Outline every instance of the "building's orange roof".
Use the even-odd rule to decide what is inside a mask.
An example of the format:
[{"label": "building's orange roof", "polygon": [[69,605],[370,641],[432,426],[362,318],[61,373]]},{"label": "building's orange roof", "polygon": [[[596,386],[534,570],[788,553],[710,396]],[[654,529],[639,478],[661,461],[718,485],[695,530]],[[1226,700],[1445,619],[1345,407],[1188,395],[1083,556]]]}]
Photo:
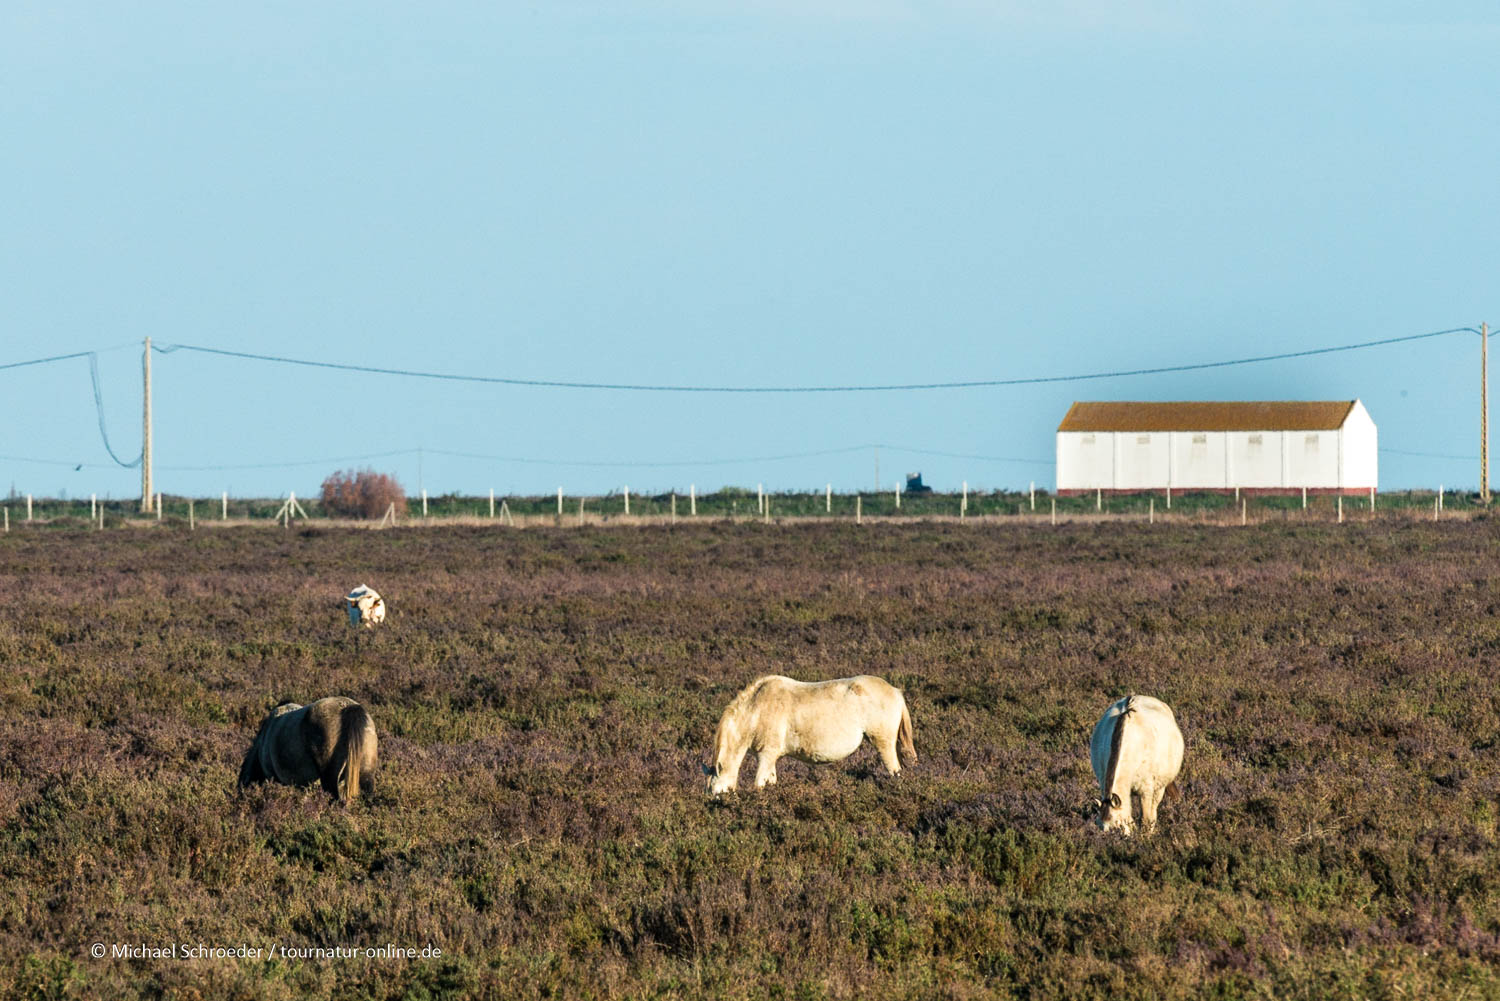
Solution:
[{"label": "building's orange roof", "polygon": [[1061,432],[1282,431],[1334,430],[1341,427],[1356,401],[1232,401],[1148,402],[1109,401],[1105,402],[1074,402],[1057,430]]}]

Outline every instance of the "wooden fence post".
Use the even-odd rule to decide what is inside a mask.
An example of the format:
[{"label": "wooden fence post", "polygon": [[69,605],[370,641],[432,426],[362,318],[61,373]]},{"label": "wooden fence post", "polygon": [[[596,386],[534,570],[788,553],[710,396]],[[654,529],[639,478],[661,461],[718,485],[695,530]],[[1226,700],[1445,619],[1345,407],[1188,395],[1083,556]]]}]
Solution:
[{"label": "wooden fence post", "polygon": [[428,497],[427,492],[424,487],[421,491],[423,516],[424,518],[428,517]]},{"label": "wooden fence post", "polygon": [[1033,513],[1035,510],[1035,485],[1034,481],[1031,481],[1029,490],[1030,496],[1030,508]]},{"label": "wooden fence post", "polygon": [[557,492],[557,514],[560,518],[563,513],[563,488],[559,485]]},{"label": "wooden fence post", "polygon": [[826,485],[825,492],[825,513],[831,513],[831,482]]},{"label": "wooden fence post", "polygon": [[227,520],[227,491],[223,491],[221,497],[221,520]]},{"label": "wooden fence post", "polygon": [[189,511],[190,531],[195,530],[195,521],[194,500],[189,497]]},{"label": "wooden fence post", "polygon": [[495,516],[494,491],[491,487],[489,493],[489,515],[492,520]]},{"label": "wooden fence post", "polygon": [[695,484],[690,484],[690,516],[696,516],[696,499]]},{"label": "wooden fence post", "polygon": [[1342,523],[1343,519],[1342,508],[1342,494],[1340,493],[1337,498],[1337,517],[1338,523]]},{"label": "wooden fence post", "polygon": [[758,498],[758,513],[764,513],[765,505],[765,499],[763,487],[763,484],[758,484],[757,492]]},{"label": "wooden fence post", "polygon": [[676,500],[675,489],[671,495],[671,523],[675,524],[677,518],[676,505]]},{"label": "wooden fence post", "polygon": [[1242,511],[1242,526],[1247,525],[1247,499],[1241,499]]},{"label": "wooden fence post", "polygon": [[1148,524],[1154,524],[1154,496],[1151,496],[1148,501]]},{"label": "wooden fence post", "polygon": [[862,497],[858,495],[856,497],[856,524],[862,524]]},{"label": "wooden fence post", "polygon": [[158,491],[156,499],[156,508],[157,520],[161,522],[162,516],[162,495]]},{"label": "wooden fence post", "polygon": [[628,485],[625,485],[623,489],[624,505],[624,514],[629,516],[629,490]]},{"label": "wooden fence post", "polygon": [[29,521],[33,520],[33,501],[32,496],[29,492],[26,496],[27,515],[26,520]]},{"label": "wooden fence post", "polygon": [[91,494],[91,521],[97,517],[97,507],[96,494]]},{"label": "wooden fence post", "polygon": [[1054,527],[1056,524],[1056,499],[1055,495],[1051,499],[1051,523]]}]

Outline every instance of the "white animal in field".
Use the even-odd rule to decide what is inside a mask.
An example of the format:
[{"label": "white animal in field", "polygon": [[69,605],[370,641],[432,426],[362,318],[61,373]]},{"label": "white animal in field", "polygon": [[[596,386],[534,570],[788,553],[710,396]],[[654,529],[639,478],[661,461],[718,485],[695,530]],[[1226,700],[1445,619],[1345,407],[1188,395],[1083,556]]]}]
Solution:
[{"label": "white animal in field", "polygon": [[852,754],[867,736],[875,746],[889,774],[899,774],[898,743],[909,764],[916,761],[910,718],[902,692],[880,678],[867,675],[820,682],[802,682],[776,675],[757,678],[733,699],[720,718],[711,763],[704,766],[709,797],[736,789],[742,761],[751,748],[758,754],[756,789],[776,782],[775,762],[785,754],[810,762],[838,761]]},{"label": "white animal in field", "polygon": [[385,602],[378,593],[364,584],[360,584],[345,597],[346,609],[351,626],[371,628],[383,622],[386,612]]},{"label": "white animal in field", "polygon": [[1133,694],[1114,702],[1106,711],[1093,730],[1091,742],[1092,767],[1101,789],[1101,799],[1095,801],[1098,826],[1104,831],[1119,830],[1129,835],[1134,828],[1133,792],[1140,797],[1142,826],[1149,835],[1155,828],[1159,803],[1169,791],[1175,799],[1181,793],[1172,785],[1180,772],[1184,755],[1184,741],[1172,710],[1157,698]]}]

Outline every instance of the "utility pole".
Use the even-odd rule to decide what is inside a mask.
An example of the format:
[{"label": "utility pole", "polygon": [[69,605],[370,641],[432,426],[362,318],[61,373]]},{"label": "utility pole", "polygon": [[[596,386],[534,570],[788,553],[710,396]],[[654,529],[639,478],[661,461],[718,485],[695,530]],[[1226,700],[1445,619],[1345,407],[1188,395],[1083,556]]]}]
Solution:
[{"label": "utility pole", "polygon": [[1488,447],[1488,407],[1487,346],[1488,338],[1487,323],[1481,323],[1481,418],[1480,451],[1481,472],[1480,487],[1481,501],[1486,504],[1490,503]]},{"label": "utility pole", "polygon": [[142,475],[142,496],[140,508],[141,513],[150,513],[153,509],[152,453],[151,378],[151,341],[148,336],[144,342],[143,365],[143,450],[141,463]]}]

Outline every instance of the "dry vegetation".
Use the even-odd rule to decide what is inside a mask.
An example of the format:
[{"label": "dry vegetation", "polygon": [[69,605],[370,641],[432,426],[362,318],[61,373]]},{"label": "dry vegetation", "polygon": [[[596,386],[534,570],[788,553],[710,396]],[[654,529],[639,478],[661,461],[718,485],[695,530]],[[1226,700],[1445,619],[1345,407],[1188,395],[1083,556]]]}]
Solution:
[{"label": "dry vegetation", "polygon": [[370,519],[381,518],[393,504],[398,511],[405,512],[406,502],[403,488],[392,476],[367,469],[339,471],[329,475],[321,484],[320,501],[324,513],[334,517]]},{"label": "dry vegetation", "polygon": [[[1480,521],[1204,528],[1200,526],[719,525],[592,529],[14,531],[0,541],[0,995],[6,997],[324,998],[1479,997],[1500,995],[1499,699],[1492,676],[1500,638],[1496,522]],[[782,763],[774,790],[705,802],[699,769],[720,708],[749,678],[772,671],[809,679],[878,672],[908,692],[920,762],[893,781],[868,747],[840,766]],[[1088,730],[1109,700],[1136,690],[1173,704],[1187,740],[1184,792],[1151,842],[1102,835],[1086,822]],[[374,795],[345,810],[315,788],[233,788],[240,758],[269,705],[335,693],[360,698],[380,727],[382,765]],[[230,946],[436,945],[437,960],[92,960],[93,942]],[[339,603],[357,580],[376,585],[392,604],[386,629],[356,645]]]}]

